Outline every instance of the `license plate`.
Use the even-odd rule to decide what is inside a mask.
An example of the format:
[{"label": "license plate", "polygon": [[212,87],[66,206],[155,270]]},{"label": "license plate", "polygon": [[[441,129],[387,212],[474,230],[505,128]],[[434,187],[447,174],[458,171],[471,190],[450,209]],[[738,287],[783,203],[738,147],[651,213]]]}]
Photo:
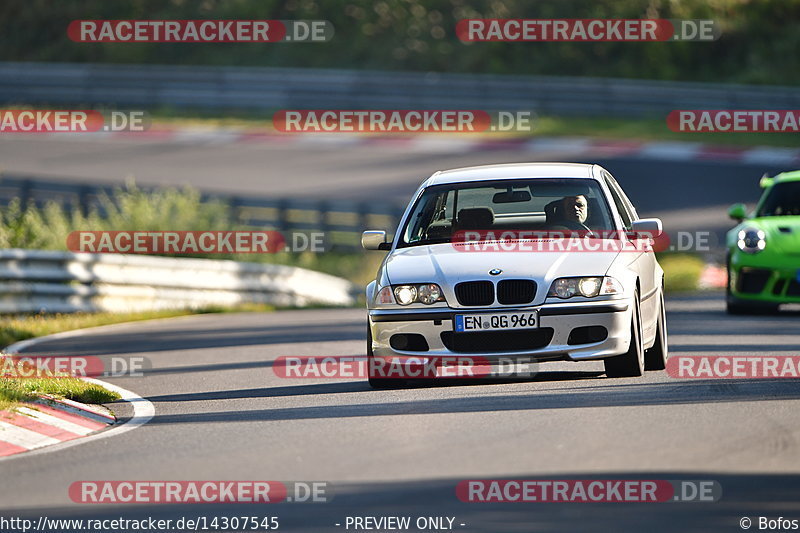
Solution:
[{"label": "license plate", "polygon": [[511,330],[536,328],[538,325],[537,315],[535,311],[527,312],[503,313],[481,314],[461,314],[455,315],[455,332]]}]

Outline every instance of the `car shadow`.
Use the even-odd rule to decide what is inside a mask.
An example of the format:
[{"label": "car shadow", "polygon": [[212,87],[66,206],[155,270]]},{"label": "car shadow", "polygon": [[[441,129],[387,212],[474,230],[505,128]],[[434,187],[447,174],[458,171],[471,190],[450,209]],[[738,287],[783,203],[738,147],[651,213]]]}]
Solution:
[{"label": "car shadow", "polygon": [[[564,409],[633,406],[681,405],[786,400],[800,399],[800,391],[793,380],[738,380],[721,383],[717,380],[693,380],[592,387],[581,389],[560,389],[544,391],[530,391],[500,394],[476,394],[469,396],[416,400],[412,398],[413,390],[389,391],[369,390],[367,383],[336,384],[323,384],[321,390],[327,393],[364,392],[365,403],[338,405],[325,405],[263,409],[210,411],[200,413],[156,414],[149,424],[237,423],[235,422],[352,418],[381,416],[510,411],[540,411]],[[306,385],[297,389],[280,390],[273,394],[268,388],[259,393],[264,397],[312,394],[318,385]],[[183,401],[199,401],[217,399],[231,399],[218,392],[205,392],[183,397]],[[179,401],[166,396],[158,396],[157,401]]]}]

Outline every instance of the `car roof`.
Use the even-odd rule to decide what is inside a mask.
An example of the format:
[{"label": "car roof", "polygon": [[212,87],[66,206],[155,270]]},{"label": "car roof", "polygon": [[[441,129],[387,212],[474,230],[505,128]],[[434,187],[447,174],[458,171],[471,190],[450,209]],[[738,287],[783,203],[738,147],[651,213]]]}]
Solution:
[{"label": "car roof", "polygon": [[498,180],[520,178],[524,179],[547,178],[583,178],[595,179],[594,168],[598,165],[573,163],[547,162],[530,163],[495,164],[460,168],[436,172],[422,185],[427,186],[462,182]]},{"label": "car roof", "polygon": [[775,182],[792,181],[800,181],[800,170],[796,170],[794,171],[784,172],[777,175],[773,178]]}]

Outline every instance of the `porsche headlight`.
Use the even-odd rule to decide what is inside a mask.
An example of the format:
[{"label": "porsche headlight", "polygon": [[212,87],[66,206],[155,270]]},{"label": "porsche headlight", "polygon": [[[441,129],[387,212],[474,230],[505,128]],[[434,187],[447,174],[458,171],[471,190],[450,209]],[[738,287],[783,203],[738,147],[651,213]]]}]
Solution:
[{"label": "porsche headlight", "polygon": [[421,303],[427,305],[431,305],[437,302],[445,301],[441,288],[436,284],[426,283],[428,284],[402,285],[393,285],[393,293],[397,304],[405,306],[414,303]]},{"label": "porsche headlight", "polygon": [[606,276],[602,277],[594,276],[596,277],[579,277],[561,278],[554,280],[548,293],[548,297],[556,297],[562,299],[567,299],[577,296],[581,296],[591,298],[601,295],[621,294],[623,290],[621,283],[614,278]]},{"label": "porsche headlight", "polygon": [[737,245],[739,249],[747,253],[754,254],[763,251],[766,246],[766,233],[762,230],[755,228],[744,228],[738,232],[737,239]]}]

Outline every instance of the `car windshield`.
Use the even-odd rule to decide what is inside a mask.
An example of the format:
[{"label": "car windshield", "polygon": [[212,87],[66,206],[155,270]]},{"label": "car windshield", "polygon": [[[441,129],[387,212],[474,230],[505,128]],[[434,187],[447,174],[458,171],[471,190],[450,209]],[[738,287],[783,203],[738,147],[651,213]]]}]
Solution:
[{"label": "car windshield", "polygon": [[800,181],[792,181],[774,184],[770,189],[757,214],[758,217],[779,216],[800,216]]},{"label": "car windshield", "polygon": [[584,230],[612,232],[615,228],[608,204],[600,186],[595,180],[574,178],[538,178],[513,180],[461,183],[432,186],[426,189],[416,203],[410,216],[400,234],[399,247],[449,242],[458,230],[517,231],[543,231]]}]

